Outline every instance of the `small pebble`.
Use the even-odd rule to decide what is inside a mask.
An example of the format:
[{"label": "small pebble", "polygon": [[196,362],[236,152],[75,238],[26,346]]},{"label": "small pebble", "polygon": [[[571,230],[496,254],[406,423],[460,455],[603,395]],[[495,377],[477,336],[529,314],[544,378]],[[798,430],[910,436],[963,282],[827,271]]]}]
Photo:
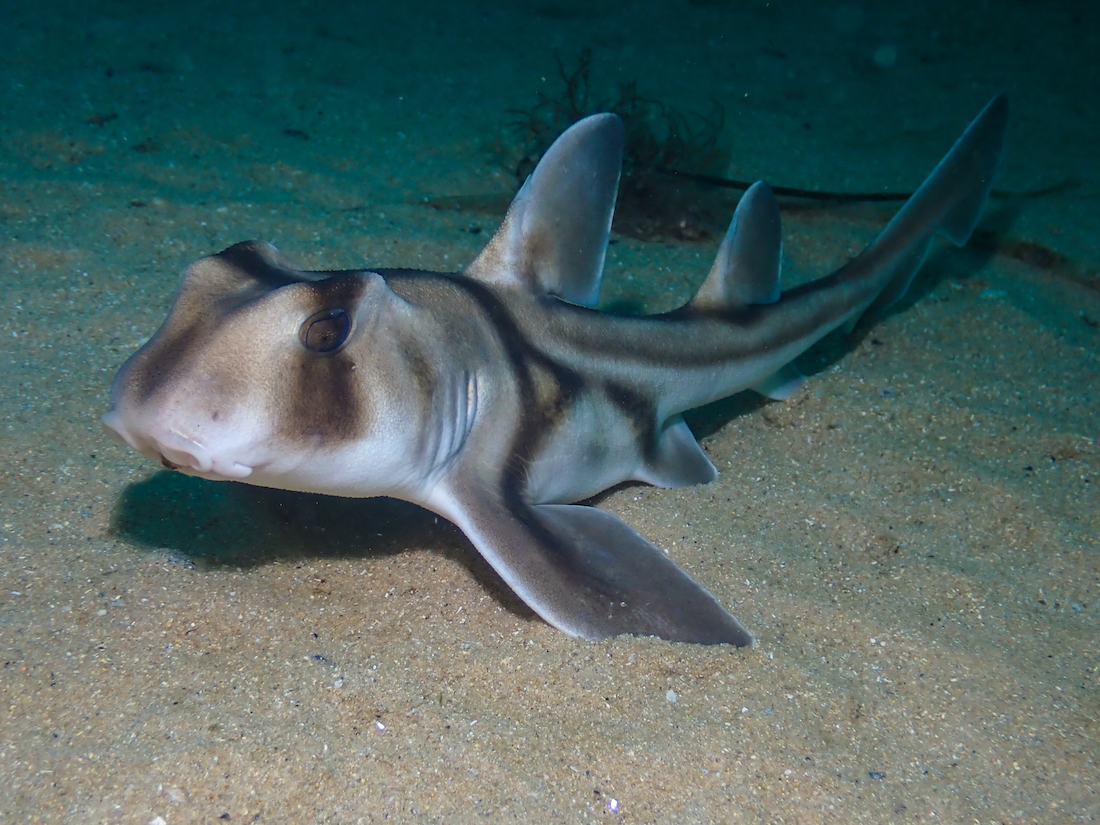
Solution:
[{"label": "small pebble", "polygon": [[677,703],[677,695],[674,690],[670,689],[666,693],[666,700],[670,703]]},{"label": "small pebble", "polygon": [[159,557],[159,560],[170,565],[184,569],[196,569],[197,565],[193,558],[180,551],[168,547],[160,549],[152,554],[153,559]]}]

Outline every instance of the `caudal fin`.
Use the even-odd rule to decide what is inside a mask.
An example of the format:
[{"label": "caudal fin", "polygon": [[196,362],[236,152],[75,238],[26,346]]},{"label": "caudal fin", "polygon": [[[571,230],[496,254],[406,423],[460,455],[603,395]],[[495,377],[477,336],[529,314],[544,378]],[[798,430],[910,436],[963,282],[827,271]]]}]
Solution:
[{"label": "caudal fin", "polygon": [[923,183],[873,242],[841,271],[864,272],[868,269],[882,274],[883,288],[866,311],[875,312],[886,308],[904,295],[927,254],[932,238],[940,233],[958,246],[966,243],[980,218],[1001,160],[1008,115],[1007,98],[1002,94],[992,99]]}]

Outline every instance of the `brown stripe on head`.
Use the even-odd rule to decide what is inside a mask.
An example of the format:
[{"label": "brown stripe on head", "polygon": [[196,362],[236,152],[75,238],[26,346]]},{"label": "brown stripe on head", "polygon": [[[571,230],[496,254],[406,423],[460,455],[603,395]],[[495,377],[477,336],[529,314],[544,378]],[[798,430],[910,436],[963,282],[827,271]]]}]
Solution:
[{"label": "brown stripe on head", "polygon": [[[285,373],[271,376],[277,397],[275,429],[279,437],[297,441],[308,440],[321,442],[354,440],[364,435],[368,416],[365,402],[369,392],[364,383],[367,377],[358,367],[365,347],[351,345],[352,339],[367,336],[376,307],[362,307],[364,300],[371,300],[371,294],[386,289],[380,277],[369,273],[347,273],[294,287],[294,297],[302,321],[297,332],[299,345],[285,364]],[[305,344],[308,324],[315,315],[322,315],[327,311],[344,311],[350,324],[346,333],[347,339],[329,351],[316,351]]]}]

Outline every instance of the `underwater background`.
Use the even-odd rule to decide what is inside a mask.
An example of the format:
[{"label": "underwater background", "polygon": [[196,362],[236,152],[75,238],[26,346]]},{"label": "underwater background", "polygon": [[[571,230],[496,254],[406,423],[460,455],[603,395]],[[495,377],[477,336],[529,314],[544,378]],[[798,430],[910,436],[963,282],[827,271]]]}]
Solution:
[{"label": "underwater background", "polygon": [[[5,3],[0,30],[0,767],[0,821],[73,823],[306,822],[1094,822],[1100,815],[1100,512],[1097,495],[1100,310],[1099,4],[1018,0],[904,3],[749,0],[346,3],[292,2],[73,2]],[[906,192],[917,186],[988,100],[1002,91],[1012,107],[1004,163],[985,217],[967,248],[936,247],[907,299],[860,337],[832,336],[797,361],[811,381],[788,403],[741,396],[695,413],[690,422],[722,476],[711,485],[672,490],[625,485],[597,499],[664,549],[757,634],[757,648],[700,647],[633,638],[583,643],[542,624],[494,575],[458,531],[412,506],[386,500],[345,501],[210,483],[174,474],[112,441],[99,424],[114,371],[163,321],[185,265],[242,239],[268,239],[304,268],[410,267],[459,270],[485,245],[532,161],[571,116],[610,106],[633,118],[634,135],[600,303],[634,312],[671,309],[689,298],[707,272],[740,190],[715,178],[835,193]],[[897,208],[890,201],[783,198],[785,284],[827,274],[860,250]]]}]

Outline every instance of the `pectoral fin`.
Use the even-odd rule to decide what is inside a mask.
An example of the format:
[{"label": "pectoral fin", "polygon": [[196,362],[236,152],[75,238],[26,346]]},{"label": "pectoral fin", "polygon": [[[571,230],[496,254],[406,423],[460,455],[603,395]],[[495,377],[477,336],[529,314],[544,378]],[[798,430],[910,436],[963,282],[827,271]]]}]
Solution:
[{"label": "pectoral fin", "polygon": [[519,596],[547,622],[569,634],[592,640],[624,634],[657,636],[667,640],[703,644],[753,645],[753,637],[709,592],[696,583],[664,553],[615,516],[593,507],[574,505],[528,505],[522,502],[506,502],[484,490],[460,492],[445,508],[486,559]]}]

